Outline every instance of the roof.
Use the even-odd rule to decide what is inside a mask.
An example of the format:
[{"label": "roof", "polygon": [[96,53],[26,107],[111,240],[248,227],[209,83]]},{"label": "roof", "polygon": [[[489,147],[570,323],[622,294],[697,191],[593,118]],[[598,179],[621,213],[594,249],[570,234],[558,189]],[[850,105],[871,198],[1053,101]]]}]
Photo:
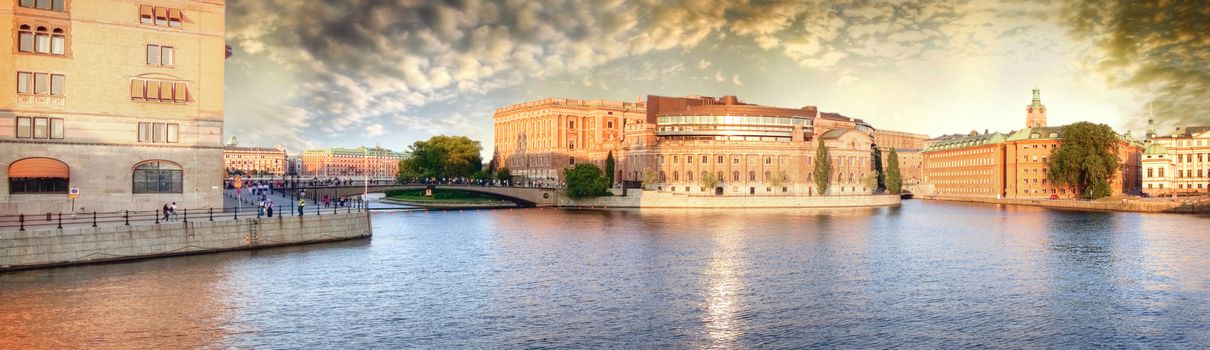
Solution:
[{"label": "roof", "polygon": [[923,150],[925,152],[938,151],[942,150],[962,148],[1002,143],[1006,140],[1006,136],[998,132],[992,133],[974,134],[963,136],[945,137],[933,143]]},{"label": "roof", "polygon": [[1016,141],[1032,139],[1054,139],[1061,138],[1062,132],[1062,127],[1035,127],[1031,128],[1026,128],[1013,132],[1005,141]]},{"label": "roof", "polygon": [[839,128],[835,129],[832,129],[820,135],[820,139],[835,139],[850,131],[857,131],[856,129],[844,128]]},{"label": "roof", "polygon": [[1144,154],[1148,155],[1163,154],[1168,154],[1167,150],[1165,146],[1159,143],[1149,142],[1144,151]]},{"label": "roof", "polygon": [[255,152],[265,152],[284,153],[285,150],[275,148],[261,147],[244,147],[226,146],[222,149],[225,151]]}]

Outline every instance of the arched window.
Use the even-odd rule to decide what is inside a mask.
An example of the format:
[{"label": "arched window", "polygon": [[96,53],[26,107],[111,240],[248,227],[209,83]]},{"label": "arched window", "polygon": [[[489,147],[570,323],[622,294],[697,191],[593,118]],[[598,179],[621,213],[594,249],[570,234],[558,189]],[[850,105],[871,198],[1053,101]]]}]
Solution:
[{"label": "arched window", "polygon": [[755,171],[749,171],[748,175],[749,181],[756,181],[756,175]]},{"label": "arched window", "polygon": [[771,178],[771,174],[769,171],[765,171],[763,175],[764,177],[764,181],[769,181]]},{"label": "arched window", "polygon": [[133,193],[182,193],[183,183],[183,172],[181,167],[173,162],[154,160],[152,161],[146,161],[135,166],[133,172],[133,184],[132,189]]},{"label": "arched window", "polygon": [[679,180],[679,172],[677,171],[673,171],[673,180],[674,182],[678,182]]},{"label": "arched window", "polygon": [[686,176],[686,181],[689,182],[693,181],[693,172],[691,171],[687,171]]},{"label": "arched window", "polygon": [[717,172],[717,178],[716,176],[717,181],[721,182],[725,181],[725,177],[723,172],[722,171],[718,171],[720,172]]},{"label": "arched window", "polygon": [[19,51],[24,52],[34,52],[34,34],[32,28],[28,25],[21,25],[19,28]]},{"label": "arched window", "polygon": [[51,37],[50,53],[56,55],[64,55],[65,49],[65,37],[64,30],[60,28],[55,28]]},{"label": "arched window", "polygon": [[666,182],[666,174],[664,171],[660,171],[659,176],[659,180],[661,183]]},{"label": "arched window", "polygon": [[48,29],[45,27],[41,26],[37,28],[35,38],[35,51],[39,53],[50,53],[50,37]]},{"label": "arched window", "polygon": [[740,173],[737,171],[733,171],[732,177],[734,182],[735,180],[736,182],[740,181]]},{"label": "arched window", "polygon": [[24,193],[67,193],[69,184],[69,167],[64,163],[58,160],[49,158],[25,158],[12,163],[9,167],[9,190],[11,194]]}]

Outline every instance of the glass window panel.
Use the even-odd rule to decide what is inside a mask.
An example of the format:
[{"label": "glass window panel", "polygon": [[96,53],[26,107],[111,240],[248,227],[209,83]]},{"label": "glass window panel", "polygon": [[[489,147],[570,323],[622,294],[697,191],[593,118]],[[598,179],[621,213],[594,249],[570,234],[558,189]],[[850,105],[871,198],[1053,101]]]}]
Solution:
[{"label": "glass window panel", "polygon": [[63,119],[57,118],[51,118],[50,121],[50,126],[51,132],[50,138],[55,139],[60,139],[64,138],[64,123]]},{"label": "glass window panel", "polygon": [[31,73],[23,72],[18,72],[18,78],[17,93],[32,93],[32,78]]},{"label": "glass window panel", "polygon": [[17,138],[28,138],[32,137],[32,122],[31,118],[25,117],[17,117]]},{"label": "glass window panel", "polygon": [[48,138],[48,122],[47,118],[34,118],[34,138]]},{"label": "glass window panel", "polygon": [[37,7],[43,9],[51,9],[51,1],[49,0],[37,0]]},{"label": "glass window panel", "polygon": [[179,124],[167,124],[167,142],[172,143],[178,143]]},{"label": "glass window panel", "polygon": [[53,0],[53,9],[57,11],[65,11],[65,0]]},{"label": "glass window panel", "polygon": [[51,76],[51,94],[54,95],[61,96],[65,94],[65,75],[56,74]]},{"label": "glass window panel", "polygon": [[151,132],[149,123],[139,123],[138,128],[138,142],[145,142],[150,141],[150,132]]},{"label": "glass window panel", "polygon": [[174,65],[174,47],[162,47],[161,64],[163,65],[170,66]]},{"label": "glass window panel", "polygon": [[65,37],[61,36],[53,36],[51,42],[51,54],[62,55],[65,53]]},{"label": "glass window panel", "polygon": [[34,7],[35,0],[21,0],[20,2],[20,6],[25,7]]},{"label": "glass window panel", "polygon": [[152,134],[152,142],[164,142],[165,131],[164,128],[164,123],[153,123]]},{"label": "glass window panel", "polygon": [[160,47],[157,45],[147,45],[146,52],[146,63],[150,65],[158,65],[160,62]]},{"label": "glass window panel", "polygon": [[50,53],[50,36],[43,34],[39,34],[35,36],[35,40],[36,52],[43,53]]},{"label": "glass window panel", "polygon": [[39,94],[45,94],[49,92],[49,73],[34,73],[35,80],[34,87],[34,93]]},{"label": "glass window panel", "polygon": [[19,51],[26,52],[34,52],[34,37],[33,33],[29,32],[21,32],[19,35]]}]

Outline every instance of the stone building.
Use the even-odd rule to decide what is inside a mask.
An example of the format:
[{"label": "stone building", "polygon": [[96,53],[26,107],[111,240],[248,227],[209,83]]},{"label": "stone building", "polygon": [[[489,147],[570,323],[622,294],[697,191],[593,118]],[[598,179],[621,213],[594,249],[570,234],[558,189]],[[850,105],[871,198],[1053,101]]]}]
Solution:
[{"label": "stone building", "polygon": [[[1011,198],[1072,198],[1079,195],[1074,189],[1064,186],[1056,186],[1048,180],[1050,154],[1062,146],[1062,127],[1046,127],[1045,107],[1040,102],[1039,91],[1034,89],[1032,103],[1027,107],[1026,124],[1032,126],[1007,134],[985,132],[981,134],[973,131],[965,136],[947,136],[935,139],[923,152],[924,194],[951,197]],[[1118,135],[1117,145],[1120,167],[1110,180],[1112,195],[1136,194],[1142,184],[1140,168],[1141,144],[1126,135]]]},{"label": "stone building", "polygon": [[367,176],[371,179],[388,180],[395,179],[398,174],[400,161],[408,158],[406,154],[379,147],[370,148],[362,146],[357,148],[334,148],[306,150],[301,155],[301,172],[297,175],[307,178],[326,178],[361,179]]},{"label": "stone building", "polygon": [[0,156],[0,214],[62,212],[73,210],[68,189],[80,189],[73,208],[79,212],[158,209],[168,201],[185,208],[221,207],[223,97],[225,46],[225,3],[221,0],[130,1],[110,0],[9,0],[0,14],[0,27],[10,28],[12,34],[0,37],[0,47],[10,48],[0,63],[0,70],[12,78],[0,88]]},{"label": "stone building", "polygon": [[1156,136],[1153,132],[1149,133],[1146,149],[1142,160],[1143,176],[1143,192],[1154,195],[1160,195],[1176,193],[1210,193],[1210,127],[1203,126],[1177,128],[1174,133],[1164,136]]},{"label": "stone building", "polygon": [[259,147],[246,147],[228,146],[223,149],[224,168],[227,174],[240,173],[248,175],[269,176],[284,176],[287,172],[287,151],[280,147],[275,148]]},{"label": "stone building", "polygon": [[632,103],[602,100],[582,100],[558,98],[550,98],[497,108],[493,117],[495,150],[493,156],[496,168],[508,168],[512,175],[523,182],[558,183],[562,178],[562,170],[578,162],[593,162],[602,167],[609,152],[618,149],[625,136],[623,131],[627,125],[641,124],[645,118],[645,102]]},{"label": "stone building", "polygon": [[820,195],[814,183],[813,167],[817,142],[822,139],[830,152],[831,164],[829,193],[839,195],[869,194],[873,190],[862,180],[873,173],[871,161],[874,129],[863,121],[834,113],[820,113],[814,105],[797,108],[771,107],[745,103],[732,95],[719,98],[695,96],[683,97],[648,96],[645,123],[628,125],[616,177],[626,180],[646,182],[648,188],[674,193],[720,195]]}]

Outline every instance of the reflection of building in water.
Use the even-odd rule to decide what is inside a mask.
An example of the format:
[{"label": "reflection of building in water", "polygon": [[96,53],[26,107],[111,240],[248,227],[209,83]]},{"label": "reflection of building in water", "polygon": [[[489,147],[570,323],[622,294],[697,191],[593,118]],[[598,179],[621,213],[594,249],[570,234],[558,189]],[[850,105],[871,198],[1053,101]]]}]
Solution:
[{"label": "reflection of building in water", "polygon": [[210,348],[222,343],[226,335],[223,328],[233,307],[224,299],[231,295],[220,294],[222,279],[228,275],[221,255],[209,255],[158,260],[154,262],[75,267],[61,274],[33,270],[27,273],[50,276],[37,278],[36,289],[13,284],[0,286],[0,349],[73,349],[98,347],[153,349],[183,349]]},{"label": "reflection of building in water", "polygon": [[1165,136],[1155,136],[1153,132],[1149,134],[1148,144],[1142,160],[1143,174],[1143,191],[1150,194],[1167,194],[1175,192],[1186,193],[1210,193],[1210,127],[1201,126],[1199,127],[1178,127],[1173,134]]},{"label": "reflection of building in water", "polygon": [[653,190],[691,194],[726,195],[818,195],[812,172],[817,141],[822,140],[829,149],[832,163],[830,191],[835,194],[867,194],[872,190],[862,179],[873,174],[871,156],[874,137],[880,137],[888,143],[911,146],[924,144],[926,138],[922,135],[876,130],[864,121],[835,113],[821,112],[814,106],[795,108],[770,107],[746,103],[731,95],[719,98],[696,96],[679,97],[647,96],[646,100],[635,103],[548,99],[499,108],[494,116],[497,166],[509,168],[512,174],[531,179],[561,179],[563,170],[577,163],[590,162],[602,168],[610,151],[617,161],[614,177],[618,181],[643,181]]}]

